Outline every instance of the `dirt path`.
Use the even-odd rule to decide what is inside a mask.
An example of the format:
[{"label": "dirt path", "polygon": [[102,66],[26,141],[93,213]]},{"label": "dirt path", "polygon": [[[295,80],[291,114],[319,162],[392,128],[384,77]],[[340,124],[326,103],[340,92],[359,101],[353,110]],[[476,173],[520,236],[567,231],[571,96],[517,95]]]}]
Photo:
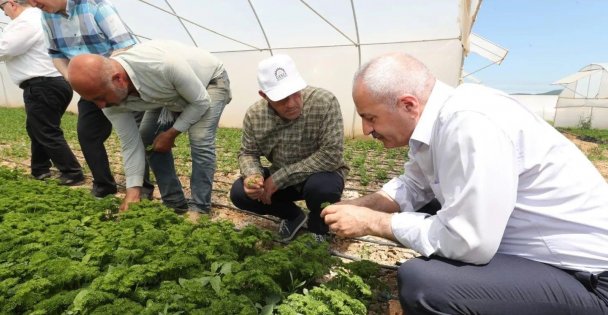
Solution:
[{"label": "dirt path", "polygon": [[[585,155],[589,156],[593,152],[597,151],[599,146],[598,144],[591,142],[584,141],[577,138],[573,135],[565,133],[564,135],[576,145]],[[608,160],[595,160],[591,162],[596,166],[596,167],[603,177],[608,180]],[[608,153],[602,152],[604,156],[608,157]]]}]

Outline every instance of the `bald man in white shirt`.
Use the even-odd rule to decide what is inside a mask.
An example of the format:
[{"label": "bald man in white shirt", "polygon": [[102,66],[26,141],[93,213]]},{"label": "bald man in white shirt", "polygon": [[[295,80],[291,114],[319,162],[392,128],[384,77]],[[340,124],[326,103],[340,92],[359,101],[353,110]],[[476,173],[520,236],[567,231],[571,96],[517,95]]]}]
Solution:
[{"label": "bald man in white shirt", "polygon": [[[410,260],[401,265],[398,275],[400,301],[407,314],[608,314],[608,184],[579,149],[551,126],[507,94],[481,86],[466,84],[453,88],[436,79],[424,64],[408,55],[397,53],[381,56],[362,66],[354,77],[353,98],[362,121],[364,133],[382,141],[387,148],[409,145],[410,151],[404,174],[384,185],[381,191],[354,200],[344,201],[326,208],[321,213],[330,229],[340,236],[376,235],[395,240],[421,253],[423,257]],[[442,205],[435,214],[415,211],[434,199]]]},{"label": "bald man in white shirt", "polygon": [[0,59],[5,61],[10,76],[13,82],[22,88],[26,114],[26,128],[31,141],[31,173],[34,178],[42,180],[51,177],[50,168],[53,164],[61,173],[59,179],[60,183],[66,185],[77,185],[83,183],[84,178],[81,166],[74,155],[67,143],[60,125],[62,116],[65,112],[73,96],[73,91],[67,82],[55,68],[47,52],[41,20],[41,13],[39,9],[30,7],[25,0],[9,0],[0,2],[0,7],[11,20],[5,28],[0,41]]}]

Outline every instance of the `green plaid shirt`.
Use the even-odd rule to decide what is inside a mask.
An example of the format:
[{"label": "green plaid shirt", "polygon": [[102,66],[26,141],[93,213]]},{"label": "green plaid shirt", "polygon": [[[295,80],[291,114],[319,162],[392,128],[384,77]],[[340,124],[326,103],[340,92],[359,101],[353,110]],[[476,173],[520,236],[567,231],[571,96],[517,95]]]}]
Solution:
[{"label": "green plaid shirt", "polygon": [[271,162],[270,170],[272,178],[276,186],[281,189],[303,182],[312,174],[325,171],[338,172],[345,179],[349,170],[343,158],[344,134],[342,115],[338,101],[332,93],[323,89],[309,86],[302,91],[303,107],[301,116],[291,122],[281,119],[263,98],[248,109],[243,122],[243,131],[241,148],[239,154],[240,173],[245,177],[256,174],[263,174],[260,158],[262,155]]}]

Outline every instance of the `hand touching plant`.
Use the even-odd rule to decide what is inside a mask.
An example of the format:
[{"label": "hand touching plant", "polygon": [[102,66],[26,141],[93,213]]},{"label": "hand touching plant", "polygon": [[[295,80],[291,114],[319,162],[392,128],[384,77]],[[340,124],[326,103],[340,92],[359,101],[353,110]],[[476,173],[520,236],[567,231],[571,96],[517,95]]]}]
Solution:
[{"label": "hand touching plant", "polygon": [[244,188],[245,192],[249,198],[256,200],[260,199],[264,191],[264,177],[260,174],[256,174],[248,176],[244,180]]}]

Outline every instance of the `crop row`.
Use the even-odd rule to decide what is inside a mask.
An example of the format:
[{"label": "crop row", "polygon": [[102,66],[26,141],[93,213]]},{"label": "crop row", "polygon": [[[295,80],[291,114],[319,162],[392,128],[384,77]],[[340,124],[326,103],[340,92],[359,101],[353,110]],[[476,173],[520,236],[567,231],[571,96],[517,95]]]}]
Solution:
[{"label": "crop row", "polygon": [[[327,244],[316,243],[311,236],[303,236],[285,246],[273,242],[269,233],[250,226],[237,231],[231,223],[224,221],[212,222],[206,217],[194,225],[157,203],[143,202],[118,216],[116,198],[93,199],[84,189],[73,189],[28,179],[18,173],[0,167],[0,313],[62,314],[180,314],[295,314],[321,310],[325,313],[364,314],[371,297],[370,287],[362,280],[373,281],[378,268],[364,264],[344,265],[329,254]],[[329,282],[319,283],[320,279],[332,269],[335,275]]]}]

